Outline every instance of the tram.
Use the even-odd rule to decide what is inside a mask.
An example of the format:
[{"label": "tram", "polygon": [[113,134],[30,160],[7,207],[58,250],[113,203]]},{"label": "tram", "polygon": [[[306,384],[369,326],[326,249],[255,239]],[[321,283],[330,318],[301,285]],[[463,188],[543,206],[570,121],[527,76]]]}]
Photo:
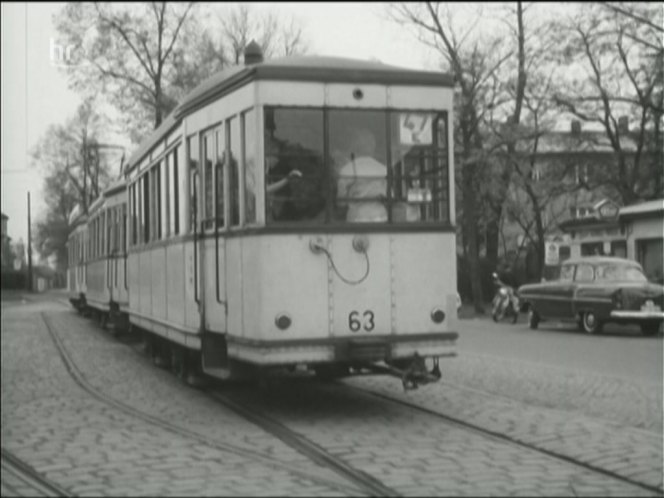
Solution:
[{"label": "tram", "polygon": [[[452,129],[453,79],[444,73],[404,69],[375,62],[320,56],[290,57],[264,61],[255,42],[245,51],[245,64],[223,70],[192,91],[127,161],[122,185],[115,186],[90,210],[86,224],[90,240],[101,240],[102,253],[91,247],[82,270],[84,287],[71,287],[87,305],[109,313],[145,334],[156,362],[169,365],[182,377],[194,369],[223,380],[287,370],[310,371],[324,378],[370,373],[398,375],[407,389],[440,379],[439,358],[454,356],[457,332],[453,141]],[[126,223],[121,206],[116,217],[108,214],[114,198],[117,206],[126,205]],[[127,235],[105,239],[108,228]],[[70,243],[74,248],[81,234],[75,229]]]}]

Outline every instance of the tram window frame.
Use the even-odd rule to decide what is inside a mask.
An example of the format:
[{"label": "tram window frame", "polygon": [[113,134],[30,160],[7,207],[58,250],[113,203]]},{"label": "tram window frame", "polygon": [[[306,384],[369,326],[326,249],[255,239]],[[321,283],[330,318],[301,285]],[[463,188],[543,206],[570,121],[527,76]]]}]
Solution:
[{"label": "tram window frame", "polygon": [[[326,108],[320,107],[288,106],[263,106],[263,153],[262,157],[263,173],[263,207],[265,223],[269,225],[285,225],[318,222],[323,222],[328,219],[327,206],[329,196],[328,189],[329,180],[328,165],[325,159],[326,153]],[[306,187],[303,195],[292,195],[291,181]],[[290,111],[297,113],[290,122],[279,115]],[[301,174],[290,178],[289,173],[296,170]]]},{"label": "tram window frame", "polygon": [[178,235],[180,231],[180,209],[179,205],[180,187],[180,177],[178,167],[178,158],[179,146],[176,146],[171,153],[171,161],[168,163],[173,166],[171,170],[172,188],[172,196],[173,201],[169,206],[171,208],[171,221],[172,226],[170,231],[171,235]]},{"label": "tram window frame", "polygon": [[241,222],[241,210],[242,200],[240,163],[241,165],[241,130],[239,117],[237,115],[230,117],[227,121],[227,154],[228,159],[227,163],[228,167],[229,201],[228,224],[229,228],[236,228],[240,226]]},{"label": "tram window frame", "polygon": [[153,168],[154,173],[153,184],[154,202],[153,200],[154,212],[153,225],[154,229],[153,234],[153,240],[158,241],[162,239],[162,211],[161,207],[162,203],[162,193],[161,188],[162,178],[162,162],[160,159]]},{"label": "tram window frame", "polygon": [[169,162],[169,153],[167,153],[160,162],[162,165],[162,169],[160,187],[161,197],[161,230],[162,238],[168,238],[170,235],[170,211],[169,207],[170,203],[169,187],[170,181],[170,172],[168,164]]},{"label": "tram window frame", "polygon": [[142,190],[143,186],[141,177],[137,180],[136,187],[136,196],[137,202],[136,206],[137,222],[137,246],[141,246],[143,242],[143,235],[144,237],[143,228],[143,192]]},{"label": "tram window frame", "polygon": [[107,214],[108,210],[104,209],[101,213],[100,218],[101,219],[100,226],[100,256],[107,256],[106,251],[107,235],[106,230],[108,225],[107,218]]},{"label": "tram window frame", "polygon": [[189,233],[198,233],[197,223],[199,222],[198,217],[198,213],[199,209],[197,204],[199,199],[198,183],[197,173],[200,160],[200,156],[199,139],[198,134],[193,134],[187,138],[187,166],[188,188],[188,215],[188,229]]},{"label": "tram window frame", "polygon": [[228,143],[227,136],[227,126],[223,123],[215,129],[215,145],[216,143],[215,156],[216,154],[214,169],[215,223],[216,229],[226,229],[226,215],[228,194],[226,190],[228,184],[227,177],[227,160],[226,144]]},{"label": "tram window frame", "polygon": [[200,144],[200,156],[203,167],[201,168],[202,176],[203,197],[202,202],[203,216],[201,221],[204,230],[209,231],[215,228],[215,205],[216,201],[215,194],[215,169],[216,139],[215,128],[211,128],[201,133]]},{"label": "tram window frame", "polygon": [[[392,187],[393,192],[391,210],[392,219],[397,223],[450,223],[449,167],[450,169],[448,136],[449,116],[448,111],[403,110],[393,111],[390,114],[391,171],[393,176]],[[416,115],[419,120],[425,115],[429,118],[428,133],[424,134],[426,142],[418,140],[417,132],[412,131],[412,140],[403,141],[404,127],[400,120],[404,117],[404,122]],[[419,219],[409,220],[414,215]],[[424,129],[425,120],[420,128]],[[414,126],[409,129],[414,130]]]},{"label": "tram window frame", "polygon": [[[451,164],[449,138],[449,111],[434,109],[393,109],[287,106],[263,106],[263,133],[266,141],[263,148],[263,162],[267,161],[269,156],[267,138],[276,125],[274,112],[303,111],[317,111],[322,113],[323,121],[322,139],[324,184],[319,192],[325,198],[324,217],[318,215],[311,219],[302,218],[283,220],[273,220],[269,213],[270,194],[267,190],[271,178],[266,170],[263,192],[265,203],[265,225],[304,224],[313,222],[339,226],[361,222],[375,224],[405,225],[420,224],[450,225],[450,172]],[[350,127],[349,123],[358,128],[366,127],[373,133],[376,147],[372,156],[386,167],[386,174],[383,180],[386,184],[384,195],[369,197],[373,189],[366,188],[366,194],[358,195],[363,189],[357,190],[345,201],[361,207],[363,202],[376,203],[377,199],[385,206],[387,214],[382,213],[378,220],[346,220],[344,200],[337,201],[338,171],[351,160],[346,158],[350,136],[343,138],[344,132]],[[419,190],[408,187],[409,192],[397,185],[399,179],[398,163],[406,158],[408,153],[413,154],[422,161],[421,166],[428,176],[419,180],[427,183]],[[407,116],[419,119],[427,141],[410,142],[406,139],[401,140],[401,119],[405,125]],[[317,154],[321,146],[306,145]],[[406,215],[418,208],[416,216]],[[338,149],[345,149],[345,154],[338,154]],[[291,140],[288,130],[285,136],[287,140]],[[404,197],[407,192],[411,196],[408,201]],[[369,178],[383,179],[381,175]],[[338,204],[341,209],[337,211],[334,206]],[[350,175],[349,180],[358,176]]]},{"label": "tram window frame", "polygon": [[130,216],[130,246],[133,247],[137,245],[137,230],[136,189],[136,183],[131,183],[131,190],[129,202],[130,202],[129,210]]},{"label": "tram window frame", "polygon": [[253,108],[244,111],[240,114],[241,142],[241,160],[244,179],[244,225],[252,225],[257,223],[258,203],[258,172],[257,150],[257,131],[258,127],[257,118],[257,114]]}]

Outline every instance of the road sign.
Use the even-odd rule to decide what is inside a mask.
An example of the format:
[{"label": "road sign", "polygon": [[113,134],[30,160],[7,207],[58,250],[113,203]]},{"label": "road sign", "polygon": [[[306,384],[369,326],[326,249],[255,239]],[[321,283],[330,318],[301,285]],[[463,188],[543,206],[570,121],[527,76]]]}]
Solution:
[{"label": "road sign", "polygon": [[555,242],[547,242],[545,252],[545,265],[559,265],[559,244]]}]

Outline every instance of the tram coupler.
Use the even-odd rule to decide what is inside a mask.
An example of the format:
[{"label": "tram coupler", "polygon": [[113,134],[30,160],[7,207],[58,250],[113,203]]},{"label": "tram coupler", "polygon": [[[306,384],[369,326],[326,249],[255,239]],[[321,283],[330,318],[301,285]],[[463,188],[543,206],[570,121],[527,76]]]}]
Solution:
[{"label": "tram coupler", "polygon": [[425,357],[420,356],[415,352],[412,358],[405,368],[399,368],[393,365],[388,364],[384,365],[374,365],[372,368],[374,371],[391,375],[400,378],[405,391],[417,389],[420,385],[424,385],[430,383],[437,382],[442,376],[439,366],[439,361],[437,357],[433,357],[433,366],[431,371],[427,371],[425,361]]}]

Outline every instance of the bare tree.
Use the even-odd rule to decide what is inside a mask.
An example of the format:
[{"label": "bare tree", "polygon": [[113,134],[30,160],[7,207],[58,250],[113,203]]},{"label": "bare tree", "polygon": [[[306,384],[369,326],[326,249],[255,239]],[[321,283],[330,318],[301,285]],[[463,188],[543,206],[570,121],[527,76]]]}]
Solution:
[{"label": "bare tree", "polygon": [[56,27],[60,35],[66,38],[67,43],[78,47],[79,58],[66,67],[71,87],[84,94],[95,93],[102,89],[112,103],[123,113],[133,115],[136,123],[136,117],[148,118],[155,129],[176,104],[170,90],[170,82],[174,75],[174,62],[186,47],[179,43],[183,27],[191,18],[193,3],[144,2],[135,4],[95,3],[71,3],[67,4],[56,17]]},{"label": "bare tree", "polygon": [[561,45],[565,47],[561,54],[561,61],[571,68],[585,72],[585,78],[567,78],[564,86],[556,92],[555,103],[584,122],[600,124],[613,149],[616,164],[609,164],[610,173],[596,178],[613,186],[624,204],[629,204],[639,199],[661,197],[664,193],[662,188],[661,137],[663,71],[662,18],[661,5],[641,3],[628,5],[616,2],[607,3],[582,5],[582,14],[560,23]]},{"label": "bare tree", "polygon": [[[503,90],[498,76],[501,68],[515,53],[500,36],[483,40],[469,36],[481,17],[481,12],[465,33],[459,34],[453,29],[453,16],[448,7],[441,3],[427,2],[423,4],[402,3],[391,6],[391,18],[400,23],[415,27],[420,40],[440,53],[446,69],[452,73],[457,89],[455,104],[457,121],[455,125],[455,148],[458,152],[457,167],[460,189],[460,216],[462,220],[462,236],[464,250],[467,254],[470,268],[471,289],[475,308],[478,313],[483,313],[483,299],[481,281],[479,229],[478,220],[482,212],[480,186],[492,184],[485,179],[494,176],[490,148],[487,143],[487,134],[491,131],[487,124],[493,111],[502,104],[500,100]],[[525,83],[523,77],[517,77],[517,90],[520,94]],[[520,112],[518,104],[511,117],[518,123]]]},{"label": "bare tree", "polygon": [[222,27],[222,36],[218,43],[220,51],[229,53],[233,63],[238,64],[242,62],[241,58],[248,43],[254,40],[260,45],[266,59],[282,56],[298,55],[304,53],[308,50],[308,43],[305,39],[302,24],[292,16],[288,18],[278,15],[273,11],[268,10],[258,13],[248,4],[241,4],[227,8],[216,14]]},{"label": "bare tree", "polygon": [[51,125],[32,152],[32,165],[42,170],[44,174],[44,199],[47,208],[46,213],[36,224],[36,246],[43,259],[53,254],[57,254],[59,266],[65,264],[66,251],[65,246],[69,232],[69,217],[74,206],[80,205],[83,212],[87,212],[90,205],[111,182],[111,169],[118,154],[108,155],[108,149],[118,149],[118,146],[106,144],[102,139],[102,133],[107,127],[107,121],[95,111],[96,105],[91,101],[85,101],[77,110],[76,114],[63,125]]}]

